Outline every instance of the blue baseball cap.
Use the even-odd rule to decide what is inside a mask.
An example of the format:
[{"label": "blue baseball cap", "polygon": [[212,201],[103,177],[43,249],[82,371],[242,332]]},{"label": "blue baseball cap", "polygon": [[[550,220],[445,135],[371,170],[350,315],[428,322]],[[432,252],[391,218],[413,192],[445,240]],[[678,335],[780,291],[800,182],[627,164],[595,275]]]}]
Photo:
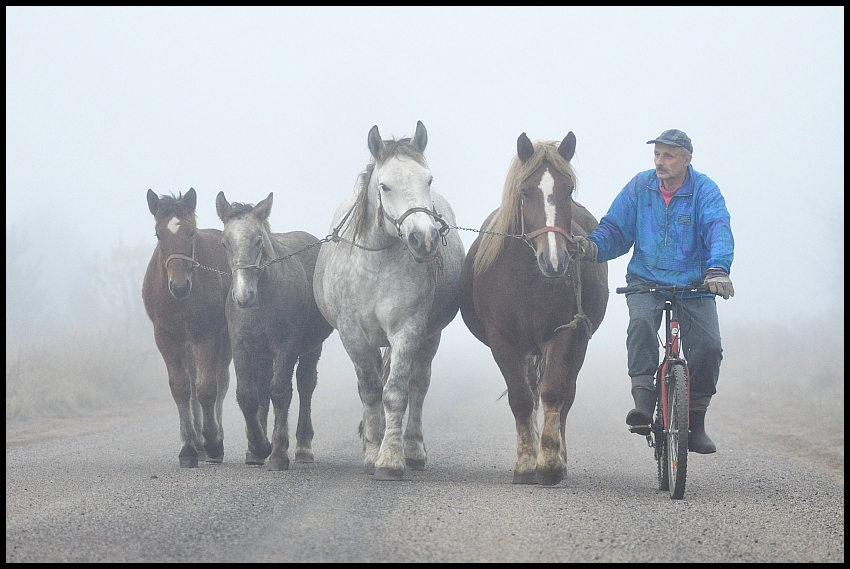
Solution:
[{"label": "blue baseball cap", "polygon": [[689,153],[693,154],[693,149],[691,140],[683,131],[675,129],[671,129],[663,132],[658,138],[647,141],[647,144],[661,143],[672,146],[682,147],[686,149]]}]

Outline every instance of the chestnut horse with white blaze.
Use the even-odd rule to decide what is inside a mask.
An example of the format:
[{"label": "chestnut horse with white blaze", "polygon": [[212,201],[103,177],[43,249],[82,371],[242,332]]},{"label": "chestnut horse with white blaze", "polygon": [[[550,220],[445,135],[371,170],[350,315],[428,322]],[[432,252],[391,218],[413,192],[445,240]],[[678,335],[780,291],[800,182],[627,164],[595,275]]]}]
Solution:
[{"label": "chestnut horse with white blaze", "polygon": [[[509,404],[515,418],[517,433],[517,460],[513,473],[513,483],[557,485],[566,475],[565,423],[576,394],[576,379],[584,360],[590,337],[602,322],[608,301],[607,264],[580,262],[573,239],[577,235],[585,236],[599,224],[592,214],[572,199],[577,179],[570,163],[577,141],[572,131],[561,141],[531,142],[524,132],[518,139],[516,152],[505,183],[501,206],[486,219],[465,260],[460,283],[460,309],[463,320],[473,335],[489,347],[506,383]],[[538,404],[543,402],[542,430],[538,431]]]}]

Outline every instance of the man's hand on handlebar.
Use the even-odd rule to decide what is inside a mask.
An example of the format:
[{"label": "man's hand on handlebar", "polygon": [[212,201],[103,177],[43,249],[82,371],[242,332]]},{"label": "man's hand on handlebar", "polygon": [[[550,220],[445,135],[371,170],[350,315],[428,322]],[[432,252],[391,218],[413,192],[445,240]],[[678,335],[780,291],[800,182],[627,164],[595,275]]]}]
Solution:
[{"label": "man's hand on handlebar", "polygon": [[706,271],[704,284],[708,287],[710,292],[722,296],[725,300],[734,296],[734,288],[731,280],[725,270],[718,268],[711,268]]}]

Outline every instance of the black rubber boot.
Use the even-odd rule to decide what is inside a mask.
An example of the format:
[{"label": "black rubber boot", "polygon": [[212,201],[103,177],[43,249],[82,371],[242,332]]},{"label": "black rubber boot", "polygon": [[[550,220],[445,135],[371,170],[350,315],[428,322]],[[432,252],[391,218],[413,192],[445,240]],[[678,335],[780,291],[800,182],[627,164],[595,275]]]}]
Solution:
[{"label": "black rubber boot", "polygon": [[710,454],[716,452],[716,447],[705,431],[705,411],[691,411],[689,414],[689,430],[688,443],[689,451],[701,454]]},{"label": "black rubber boot", "polygon": [[635,404],[635,408],[628,413],[626,418],[626,422],[629,426],[631,432],[647,436],[651,431],[650,427],[654,410],[656,405],[656,399],[655,392],[647,389],[634,389],[633,394]]}]

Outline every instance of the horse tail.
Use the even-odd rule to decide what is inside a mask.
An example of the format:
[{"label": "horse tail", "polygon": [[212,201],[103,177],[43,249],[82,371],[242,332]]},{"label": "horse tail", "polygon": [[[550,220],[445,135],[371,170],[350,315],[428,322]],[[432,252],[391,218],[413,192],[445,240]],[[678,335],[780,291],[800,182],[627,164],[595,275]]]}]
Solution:
[{"label": "horse tail", "polygon": [[386,385],[389,377],[391,364],[391,347],[387,347],[381,349],[382,355],[382,384]]},{"label": "horse tail", "polygon": [[[381,348],[382,372],[382,384],[386,385],[390,373],[391,357],[391,347],[384,348]],[[364,438],[364,424],[362,419],[358,426],[358,435],[361,440]]]},{"label": "horse tail", "polygon": [[[546,363],[544,355],[537,355],[529,354],[526,358],[526,380],[534,395],[535,401],[539,399],[539,386],[546,368]],[[501,400],[508,392],[507,388],[495,401]]]}]

